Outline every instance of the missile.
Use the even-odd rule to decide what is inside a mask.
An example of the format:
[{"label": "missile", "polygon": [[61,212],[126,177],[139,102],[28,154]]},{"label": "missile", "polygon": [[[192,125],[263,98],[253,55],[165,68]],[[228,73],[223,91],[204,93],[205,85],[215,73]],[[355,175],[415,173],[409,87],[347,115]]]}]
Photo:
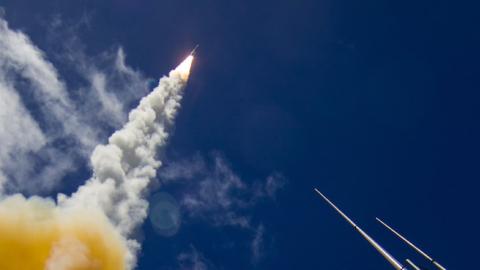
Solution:
[{"label": "missile", "polygon": [[194,54],[196,50],[199,46],[199,44],[197,44],[194,48],[189,55],[194,56]]},{"label": "missile", "polygon": [[378,218],[375,219],[379,222],[394,234],[409,246],[433,264],[437,269],[442,270],[446,270],[446,268],[441,265],[424,252],[419,248],[412,243],[395,230],[380,219]]},{"label": "missile", "polygon": [[405,267],[382,247],[372,238],[359,227],[345,214],[332,202],[316,188],[314,190],[339,214],[352,226],[353,226],[356,231],[376,249],[396,270],[406,270],[407,268]]},{"label": "missile", "polygon": [[421,270],[421,268],[414,264],[410,259],[406,259],[407,264],[408,264],[413,268],[411,269],[417,270]]}]

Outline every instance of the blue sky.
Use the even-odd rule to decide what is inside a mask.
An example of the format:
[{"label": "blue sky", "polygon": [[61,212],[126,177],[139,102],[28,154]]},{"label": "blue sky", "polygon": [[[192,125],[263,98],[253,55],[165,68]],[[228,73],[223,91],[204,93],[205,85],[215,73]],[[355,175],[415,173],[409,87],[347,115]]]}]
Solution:
[{"label": "blue sky", "polygon": [[[66,119],[78,138],[87,140],[81,146],[71,142],[68,133],[32,157],[24,153],[46,138],[30,130],[25,149],[15,146],[14,134],[0,133],[5,144],[24,154],[7,163],[7,147],[2,152],[2,172],[12,181],[8,189],[51,197],[58,192],[71,193],[91,175],[86,155],[92,144],[104,141],[126,118],[126,113],[155,86],[156,80],[176,66],[196,44],[200,45],[173,133],[166,148],[158,154],[164,164],[151,190],[152,195],[162,192],[178,214],[178,229],[161,233],[148,218],[135,236],[143,242],[136,269],[390,269],[381,257],[323,202],[312,191],[317,186],[398,259],[410,258],[421,264],[428,265],[376,223],[376,215],[397,228],[449,269],[471,268],[479,240],[478,193],[480,137],[478,79],[479,45],[477,4],[442,1],[230,1],[209,0],[201,1],[51,1],[1,0],[4,18],[12,31],[22,31],[42,51],[70,95],[87,126],[79,127],[73,119]],[[48,137],[55,136],[56,125],[44,114],[35,95],[35,87],[6,72],[3,77],[13,78],[15,89],[28,112]],[[107,92],[103,99],[98,97],[101,88]],[[32,162],[36,165],[25,169],[25,162]],[[39,177],[26,183],[34,175]]]}]

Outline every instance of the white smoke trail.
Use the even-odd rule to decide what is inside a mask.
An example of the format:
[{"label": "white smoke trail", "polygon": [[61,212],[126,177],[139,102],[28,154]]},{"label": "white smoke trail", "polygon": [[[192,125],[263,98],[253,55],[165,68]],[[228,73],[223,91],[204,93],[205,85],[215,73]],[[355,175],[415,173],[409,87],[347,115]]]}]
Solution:
[{"label": "white smoke trail", "polygon": [[[59,206],[63,208],[101,209],[121,234],[128,239],[137,226],[141,224],[147,215],[148,202],[143,198],[150,182],[156,175],[156,171],[162,163],[155,158],[158,148],[165,145],[169,130],[177,113],[188,76],[193,57],[190,56],[166,77],[161,78],[157,87],[148,95],[142,99],[138,107],[130,112],[128,121],[123,128],[115,132],[109,139],[107,145],[97,145],[91,157],[91,162],[93,169],[93,176],[70,197],[60,194],[58,198]],[[138,242],[131,238],[127,243],[130,253],[126,261],[130,268],[135,264],[135,254],[139,247]]]},{"label": "white smoke trail", "polygon": [[89,126],[84,124],[80,118],[75,112],[72,102],[69,98],[65,85],[58,77],[58,73],[54,66],[49,62],[45,60],[44,53],[36,47],[32,45],[30,39],[24,33],[13,31],[9,28],[8,23],[0,17],[0,70],[4,73],[9,70],[13,70],[24,78],[30,81],[36,90],[32,92],[34,98],[42,102],[41,110],[46,113],[50,114],[54,119],[61,121],[65,134],[70,135],[74,134],[79,143],[87,149],[92,149],[96,144],[95,131]]},{"label": "white smoke trail", "polygon": [[[134,268],[135,256],[140,245],[133,238],[134,231],[143,221],[147,214],[148,202],[144,199],[150,182],[156,175],[156,170],[162,164],[156,158],[157,149],[165,144],[176,114],[193,59],[191,55],[166,77],[161,79],[158,86],[149,95],[142,99],[139,106],[130,113],[128,123],[109,138],[108,144],[95,146],[98,138],[95,131],[78,112],[68,94],[66,86],[60,79],[54,66],[45,59],[45,55],[21,32],[10,30],[0,11],[0,88],[7,98],[3,103],[12,105],[0,110],[0,118],[5,117],[3,123],[10,123],[12,116],[20,115],[24,118],[14,118],[15,124],[0,132],[2,138],[11,138],[10,142],[2,140],[4,149],[12,141],[12,146],[0,153],[0,162],[33,150],[37,151],[60,135],[77,139],[83,154],[87,155],[95,147],[91,159],[94,175],[70,197],[59,193],[56,205],[53,200],[36,197],[26,198],[19,194],[4,193],[2,184],[12,180],[11,176],[0,171],[0,270],[34,269],[61,270],[86,269],[121,270]],[[40,102],[39,110],[50,117],[45,119],[47,126],[60,123],[61,132],[45,134],[23,106],[14,90],[14,78],[11,74],[31,82],[33,98]],[[105,112],[116,114],[123,111],[107,102],[112,99],[105,90],[105,77],[94,75],[99,72],[92,72],[92,84],[98,95],[100,105],[99,112],[106,108]],[[51,154],[57,165],[69,167],[72,163],[58,158],[59,154]],[[124,66],[122,52],[118,68],[124,73],[133,72]],[[15,134],[21,134],[20,148],[13,144],[19,141]],[[27,168],[23,165],[21,179],[25,178]],[[27,144],[24,138],[30,136]],[[53,175],[46,170],[47,175]]]}]

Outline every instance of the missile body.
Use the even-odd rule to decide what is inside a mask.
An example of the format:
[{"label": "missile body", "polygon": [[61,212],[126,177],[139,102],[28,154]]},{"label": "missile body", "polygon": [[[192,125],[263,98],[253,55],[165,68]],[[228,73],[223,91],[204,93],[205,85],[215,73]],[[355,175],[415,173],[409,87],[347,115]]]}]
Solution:
[{"label": "missile body", "polygon": [[196,50],[199,46],[199,44],[197,44],[191,52],[190,55],[194,56]]},{"label": "missile body", "polygon": [[334,204],[325,196],[317,189],[313,189],[337,212],[351,225],[353,226],[355,230],[375,248],[396,270],[406,270],[406,268],[382,247],[373,239],[359,227],[347,216]]},{"label": "missile body", "polygon": [[380,219],[378,218],[375,219],[379,222],[409,246],[433,264],[437,269],[442,270],[446,270],[446,268],[441,265],[437,262],[415,245],[400,234],[395,230]]}]

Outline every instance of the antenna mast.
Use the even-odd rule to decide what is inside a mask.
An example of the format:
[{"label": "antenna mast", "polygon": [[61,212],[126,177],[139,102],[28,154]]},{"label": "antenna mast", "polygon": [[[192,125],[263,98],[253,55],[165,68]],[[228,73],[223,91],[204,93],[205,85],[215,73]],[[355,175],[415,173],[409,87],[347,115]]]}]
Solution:
[{"label": "antenna mast", "polygon": [[382,247],[373,239],[359,227],[347,216],[334,204],[316,188],[314,190],[337,212],[351,225],[353,226],[355,230],[375,248],[396,270],[406,270],[406,268]]},{"label": "antenna mast", "polygon": [[394,234],[409,246],[425,258],[433,264],[437,269],[442,270],[446,270],[446,268],[441,265],[424,252],[419,248],[412,243],[407,239],[400,234],[395,230],[380,219],[378,218],[375,219],[379,222]]}]

